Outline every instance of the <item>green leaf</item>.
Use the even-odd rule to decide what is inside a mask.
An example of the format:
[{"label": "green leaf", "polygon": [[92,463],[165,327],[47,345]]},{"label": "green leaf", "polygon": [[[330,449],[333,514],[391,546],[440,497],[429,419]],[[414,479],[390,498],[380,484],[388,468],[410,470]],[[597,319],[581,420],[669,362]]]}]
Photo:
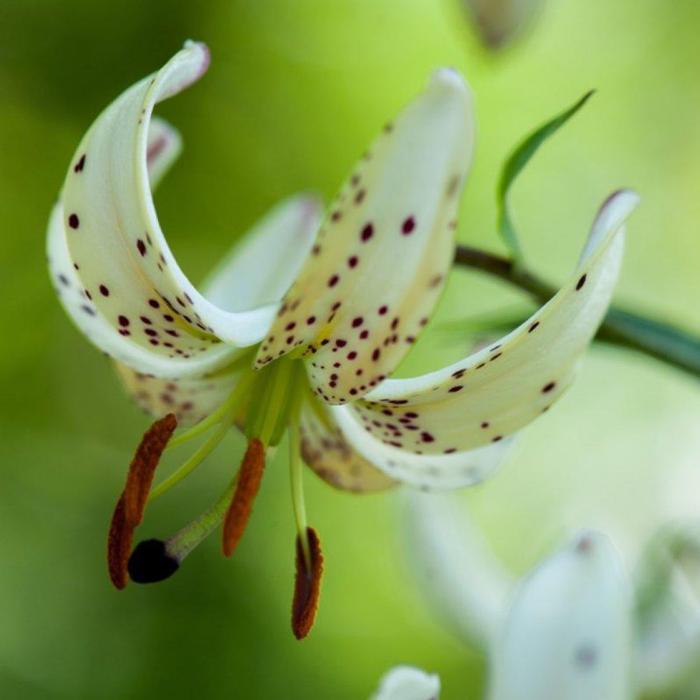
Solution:
[{"label": "green leaf", "polygon": [[572,117],[579,111],[592,95],[594,91],[592,90],[587,93],[572,106],[538,128],[524,139],[514,150],[504,164],[499,181],[497,191],[498,221],[498,229],[504,241],[516,260],[522,260],[522,252],[509,210],[508,201],[509,192],[515,180],[542,144],[553,135]]}]

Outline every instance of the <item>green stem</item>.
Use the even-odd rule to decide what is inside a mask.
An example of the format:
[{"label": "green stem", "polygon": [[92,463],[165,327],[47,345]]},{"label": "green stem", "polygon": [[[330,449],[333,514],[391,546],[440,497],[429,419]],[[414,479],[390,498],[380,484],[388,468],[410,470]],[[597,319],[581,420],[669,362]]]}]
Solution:
[{"label": "green stem", "polygon": [[[639,352],[700,378],[700,339],[670,324],[636,314],[612,306],[600,327],[596,336],[597,341]],[[526,292],[539,303],[546,303],[556,292],[555,288],[526,269],[521,264],[517,265],[510,259],[467,246],[459,245],[454,258],[456,264],[483,272],[506,282]]]}]

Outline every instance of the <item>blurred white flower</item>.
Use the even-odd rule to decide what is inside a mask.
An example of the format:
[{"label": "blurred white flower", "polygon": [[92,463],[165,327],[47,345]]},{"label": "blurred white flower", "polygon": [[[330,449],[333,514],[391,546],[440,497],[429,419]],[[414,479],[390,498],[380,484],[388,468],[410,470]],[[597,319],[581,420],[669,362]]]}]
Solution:
[{"label": "blurred white flower", "polygon": [[406,498],[407,541],[410,545],[411,564],[431,605],[468,644],[480,646],[489,658],[489,700],[630,700],[650,694],[682,690],[688,693],[700,677],[700,522],[662,528],[647,546],[633,581],[627,579],[615,548],[604,534],[583,531],[517,583],[487,547],[456,495],[409,493]]}]

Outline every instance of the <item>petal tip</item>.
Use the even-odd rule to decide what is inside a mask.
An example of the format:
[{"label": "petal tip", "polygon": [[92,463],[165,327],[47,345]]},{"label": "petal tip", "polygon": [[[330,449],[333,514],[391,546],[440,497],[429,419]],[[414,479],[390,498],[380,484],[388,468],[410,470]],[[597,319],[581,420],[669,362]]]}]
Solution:
[{"label": "petal tip", "polygon": [[466,81],[459,71],[451,67],[441,67],[433,71],[428,85],[464,92],[468,91],[468,86]]}]

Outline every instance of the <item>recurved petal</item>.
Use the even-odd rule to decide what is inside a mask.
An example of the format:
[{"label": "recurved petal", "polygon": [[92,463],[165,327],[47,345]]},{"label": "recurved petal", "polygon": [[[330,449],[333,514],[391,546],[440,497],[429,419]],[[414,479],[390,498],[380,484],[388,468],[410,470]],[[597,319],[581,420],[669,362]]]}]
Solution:
[{"label": "recurved petal", "polygon": [[389,671],[381,680],[378,689],[371,700],[437,700],[440,692],[440,677],[409,666],[397,666]]},{"label": "recurved petal", "polygon": [[[55,205],[50,217],[47,238],[47,251],[49,270],[59,299],[64,309],[82,333],[96,346],[110,357],[143,373],[167,377],[180,377],[212,370],[229,362],[235,350],[221,344],[204,358],[194,357],[186,361],[179,356],[173,357],[152,352],[150,348],[134,342],[128,325],[114,324],[95,302],[95,295],[89,289],[85,288],[76,268],[78,264],[72,259],[66,243],[66,237],[63,224],[63,208],[60,202]],[[143,317],[151,321],[151,315]],[[103,294],[98,288],[96,294]],[[138,323],[145,323],[139,317]]]},{"label": "recurved petal", "polygon": [[342,433],[328,413],[326,407],[319,402],[314,408],[307,402],[303,408],[300,421],[302,459],[322,479],[335,488],[355,492],[372,492],[386,489],[394,485],[395,481],[374,466],[354,450],[345,439]]},{"label": "recurved petal", "polygon": [[[221,347],[223,341],[238,346],[252,345],[263,337],[274,314],[275,306],[242,312],[228,312],[205,299],[187,279],[171,253],[157,219],[149,185],[148,160],[158,151],[158,142],[148,138],[152,112],[157,103],[177,93],[198,79],[206,70],[210,58],[205,45],[189,42],[160,71],[129,88],[100,115],[81,142],[68,171],[62,197],[66,242],[81,288],[91,293],[94,310],[129,341],[158,359],[171,360],[159,366],[161,376],[193,375],[217,367],[230,351]],[[146,371],[142,364],[132,363],[135,368]]]},{"label": "recurved petal", "polygon": [[582,533],[570,545],[544,562],[525,579],[516,595],[503,632],[492,652],[491,700],[629,700],[631,591],[615,549],[606,536],[595,533]]},{"label": "recurved petal", "polygon": [[259,367],[294,349],[305,348],[310,379],[318,394],[329,403],[340,403],[366,393],[397,366],[426,322],[436,302],[453,257],[455,220],[460,192],[471,160],[474,127],[470,91],[460,76],[450,69],[437,70],[424,93],[415,99],[381,135],[354,170],[333,205],[307,261],[285,300],[256,361]]},{"label": "recurved petal", "polygon": [[227,372],[200,377],[191,377],[179,379],[165,379],[138,372],[123,364],[115,363],[115,368],[127,392],[144,411],[157,418],[170,413],[175,414],[179,427],[185,427],[197,423],[206,417],[222,404],[231,393],[240,375]]},{"label": "recurved petal", "polygon": [[467,450],[497,442],[525,426],[550,407],[573,381],[580,359],[594,335],[609,305],[622,261],[625,219],[638,203],[637,195],[629,191],[618,191],[605,202],[596,218],[579,263],[573,275],[554,297],[518,328],[488,347],[454,364],[434,372],[410,379],[387,380],[354,406],[368,428],[379,420],[382,431],[388,422],[383,416],[390,411],[390,422],[397,427],[394,437],[396,446],[415,453],[439,454],[449,450]]},{"label": "recurved petal", "polygon": [[348,444],[362,457],[393,479],[427,491],[452,489],[474,485],[489,477],[505,460],[513,443],[512,437],[475,450],[436,455],[418,454],[406,451],[399,446],[397,434],[404,426],[398,422],[389,408],[385,409],[386,413],[381,415],[382,421],[365,417],[360,421],[356,412],[349,406],[336,406],[329,409]]}]

